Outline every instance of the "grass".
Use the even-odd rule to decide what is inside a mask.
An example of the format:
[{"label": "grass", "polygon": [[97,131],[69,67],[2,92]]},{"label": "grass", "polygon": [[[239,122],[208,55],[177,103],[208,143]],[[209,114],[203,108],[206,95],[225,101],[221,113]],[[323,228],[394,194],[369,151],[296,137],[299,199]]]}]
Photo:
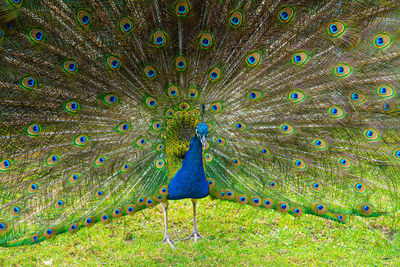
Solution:
[{"label": "grass", "polygon": [[[176,245],[176,249],[172,249],[166,244],[154,245],[163,238],[163,213],[160,205],[142,212],[116,220],[107,225],[97,224],[90,228],[85,228],[72,235],[68,234],[59,235],[52,239],[35,245],[12,248],[0,248],[0,266],[31,266],[40,265],[63,266],[87,266],[110,265],[116,266],[159,265],[163,266],[212,265],[244,265],[248,266],[281,265],[400,265],[400,248],[399,219],[392,217],[368,218],[351,218],[350,222],[344,225],[328,221],[312,216],[304,216],[299,219],[273,211],[225,202],[212,201],[208,198],[199,201],[199,231],[209,240],[196,243],[179,241]],[[170,202],[169,216],[170,220],[170,232],[173,239],[178,241],[189,235],[192,227],[192,209],[190,200]]]}]

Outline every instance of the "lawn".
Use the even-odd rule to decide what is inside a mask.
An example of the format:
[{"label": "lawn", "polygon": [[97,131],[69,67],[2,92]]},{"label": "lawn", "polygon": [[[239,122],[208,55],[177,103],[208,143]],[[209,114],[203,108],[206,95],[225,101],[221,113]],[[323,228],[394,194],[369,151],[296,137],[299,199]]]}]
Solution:
[{"label": "lawn", "polygon": [[107,225],[97,224],[90,228],[85,228],[74,234],[61,234],[50,240],[35,245],[12,248],[0,248],[0,266],[33,266],[37,265],[66,266],[87,266],[110,265],[118,266],[137,265],[185,266],[190,265],[246,265],[250,266],[273,265],[400,265],[400,216],[373,218],[362,218],[352,217],[347,224],[341,224],[306,215],[299,219],[270,210],[260,209],[228,202],[214,201],[207,198],[199,201],[199,232],[208,239],[197,243],[180,241],[189,234],[192,227],[192,209],[190,200],[176,201],[170,202],[169,216],[170,222],[170,232],[173,239],[178,242],[174,250],[166,244],[156,245],[163,237],[163,213],[160,205],[114,221]]}]

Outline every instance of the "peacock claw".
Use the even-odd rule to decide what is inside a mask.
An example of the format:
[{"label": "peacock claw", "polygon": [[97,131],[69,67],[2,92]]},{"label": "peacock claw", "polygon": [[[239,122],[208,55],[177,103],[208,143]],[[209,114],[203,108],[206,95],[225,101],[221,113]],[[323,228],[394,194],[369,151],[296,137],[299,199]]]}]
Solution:
[{"label": "peacock claw", "polygon": [[197,230],[192,230],[192,233],[187,237],[182,240],[186,240],[185,241],[187,240],[194,239],[195,244],[196,243],[198,239],[199,240],[201,239],[208,240],[200,234]]},{"label": "peacock claw", "polygon": [[162,241],[155,244],[158,245],[162,243],[167,243],[169,244],[171,248],[176,249],[173,245],[173,244],[177,243],[171,239],[169,235],[165,235]]}]

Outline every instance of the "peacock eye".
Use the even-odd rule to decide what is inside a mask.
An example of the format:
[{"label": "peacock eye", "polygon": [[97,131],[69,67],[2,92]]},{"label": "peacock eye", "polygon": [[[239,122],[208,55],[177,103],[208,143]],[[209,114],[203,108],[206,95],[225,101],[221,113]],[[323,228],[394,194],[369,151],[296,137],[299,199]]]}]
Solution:
[{"label": "peacock eye", "polygon": [[155,109],[157,106],[157,101],[156,99],[152,97],[148,97],[145,101],[146,104],[149,109]]},{"label": "peacock eye", "polygon": [[390,85],[382,85],[378,87],[377,92],[380,97],[385,98],[390,98],[394,96],[395,95],[395,91],[393,87]]},{"label": "peacock eye", "polygon": [[78,146],[83,146],[87,144],[88,138],[86,135],[79,135],[75,137],[74,140],[74,144]]},{"label": "peacock eye", "polygon": [[169,97],[174,98],[178,96],[178,91],[179,93],[177,86],[175,85],[169,85],[167,89]]},{"label": "peacock eye", "polygon": [[278,17],[281,22],[286,23],[290,22],[293,18],[295,14],[295,12],[294,8],[287,6],[280,9]]},{"label": "peacock eye", "polygon": [[305,94],[300,90],[294,90],[289,93],[289,99],[294,103],[299,103],[303,101],[305,97]]},{"label": "peacock eye", "polygon": [[187,16],[190,10],[190,6],[188,1],[186,0],[181,0],[176,3],[175,10],[177,16],[182,18]]},{"label": "peacock eye", "polygon": [[331,117],[337,119],[343,118],[345,115],[346,114],[344,109],[338,106],[332,106],[328,111]]},{"label": "peacock eye", "polygon": [[260,64],[262,57],[262,55],[260,51],[256,51],[252,52],[248,53],[245,60],[246,61],[246,65],[250,67],[255,67],[259,64]]},{"label": "peacock eye", "polygon": [[108,56],[106,60],[107,65],[109,69],[114,70],[119,70],[121,66],[121,62],[119,58],[115,56]]},{"label": "peacock eye", "polygon": [[35,77],[31,76],[28,76],[24,78],[20,81],[20,84],[23,88],[27,90],[31,90],[37,87],[37,81]]},{"label": "peacock eye", "polygon": [[162,31],[158,31],[154,33],[153,36],[152,41],[153,39],[153,44],[156,48],[160,48],[164,46],[165,46],[166,42],[166,36],[164,32]]},{"label": "peacock eye", "polygon": [[188,95],[189,99],[193,100],[197,99],[198,95],[198,90],[194,88],[193,88],[189,90]]},{"label": "peacock eye", "polygon": [[237,29],[238,28],[242,25],[243,19],[243,15],[241,11],[234,11],[229,18],[229,24],[233,29]]},{"label": "peacock eye", "polygon": [[80,25],[80,26],[84,28],[88,27],[91,23],[92,22],[92,18],[89,12],[85,10],[79,10],[76,15],[76,19]]},{"label": "peacock eye", "polygon": [[313,191],[318,192],[320,192],[322,189],[322,185],[320,184],[321,183],[316,181],[312,183],[312,187]]},{"label": "peacock eye", "polygon": [[392,40],[390,35],[385,33],[384,33],[376,36],[374,42],[375,47],[379,49],[383,49],[389,46]]},{"label": "peacock eye", "polygon": [[305,64],[308,60],[309,57],[308,56],[307,52],[301,51],[302,52],[298,52],[292,55],[292,63],[299,66]]},{"label": "peacock eye", "polygon": [[7,158],[0,161],[0,172],[4,172],[8,171],[12,168],[13,162],[11,161],[12,160]]},{"label": "peacock eye", "polygon": [[133,30],[133,23],[131,19],[127,17],[123,17],[125,18],[121,18],[119,22],[119,30],[125,35],[126,35],[130,34]]},{"label": "peacock eye", "polygon": [[219,80],[220,78],[221,73],[221,69],[217,66],[215,67],[214,67],[210,70],[209,74],[209,78],[210,82],[215,82]]},{"label": "peacock eye", "polygon": [[340,157],[338,160],[339,165],[341,168],[348,169],[352,167],[352,163],[350,159],[346,157]]},{"label": "peacock eye", "polygon": [[100,155],[102,156],[98,156],[95,160],[95,166],[100,167],[98,166],[103,166],[105,163],[107,158],[105,157],[107,156]]},{"label": "peacock eye", "polygon": [[187,68],[187,61],[185,57],[181,55],[175,58],[175,67],[178,72],[182,72],[186,70]]},{"label": "peacock eye", "polygon": [[29,33],[29,37],[33,43],[40,44],[44,42],[45,38],[45,34],[43,30],[39,29],[32,29]]},{"label": "peacock eye", "polygon": [[63,68],[66,73],[71,74],[76,73],[78,70],[78,65],[76,61],[71,59],[68,59],[63,62]]},{"label": "peacock eye", "polygon": [[282,123],[280,126],[280,130],[283,134],[287,135],[291,135],[295,133],[295,129],[294,128],[291,124],[287,123]]},{"label": "peacock eye", "polygon": [[212,34],[208,32],[201,33],[199,43],[201,48],[205,50],[209,49],[212,46],[213,42],[213,36]]},{"label": "peacock eye", "polygon": [[277,202],[277,207],[278,211],[283,212],[281,213],[286,213],[288,212],[290,208],[288,203],[284,202],[279,202],[278,204]]},{"label": "peacock eye", "polygon": [[[217,102],[213,103],[210,107],[210,110],[215,113],[217,113],[221,111],[222,110],[222,106],[221,102]],[[239,129],[243,128],[242,127],[242,123],[241,122],[238,128]]]},{"label": "peacock eye", "polygon": [[352,71],[352,70],[351,66],[346,63],[343,63],[336,65],[335,70],[334,68],[335,74],[339,77],[345,77],[349,75]]},{"label": "peacock eye", "polygon": [[343,23],[339,21],[335,21],[335,22],[330,23],[327,28],[328,34],[334,37],[337,37],[341,35],[345,32],[346,28],[346,27]]},{"label": "peacock eye", "polygon": [[148,80],[152,80],[156,79],[157,75],[157,70],[151,65],[147,65],[143,70],[145,75]]},{"label": "peacock eye", "polygon": [[47,157],[46,161],[48,165],[53,166],[57,165],[58,164],[60,160],[60,156],[57,154],[51,154]]},{"label": "peacock eye", "polygon": [[117,95],[113,93],[112,93],[105,95],[103,98],[104,103],[106,103],[108,105],[112,106],[118,103],[119,99]]}]

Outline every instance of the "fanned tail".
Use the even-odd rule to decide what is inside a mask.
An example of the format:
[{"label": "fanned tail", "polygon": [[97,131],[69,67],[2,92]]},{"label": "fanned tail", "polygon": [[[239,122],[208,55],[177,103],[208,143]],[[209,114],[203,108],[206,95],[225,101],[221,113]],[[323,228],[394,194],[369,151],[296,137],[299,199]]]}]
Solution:
[{"label": "fanned tail", "polygon": [[167,198],[169,181],[180,167],[197,123],[202,120],[201,107],[205,105],[204,121],[209,125],[208,144],[204,152],[205,167],[212,197],[276,210],[298,216],[306,213],[341,222],[349,215],[374,216],[399,210],[398,187],[400,172],[399,74],[398,24],[400,11],[398,1],[185,1],[24,1],[8,0],[0,3],[0,139],[0,245],[9,246],[35,243],[66,231],[74,234],[79,228],[114,219],[158,203]]}]

